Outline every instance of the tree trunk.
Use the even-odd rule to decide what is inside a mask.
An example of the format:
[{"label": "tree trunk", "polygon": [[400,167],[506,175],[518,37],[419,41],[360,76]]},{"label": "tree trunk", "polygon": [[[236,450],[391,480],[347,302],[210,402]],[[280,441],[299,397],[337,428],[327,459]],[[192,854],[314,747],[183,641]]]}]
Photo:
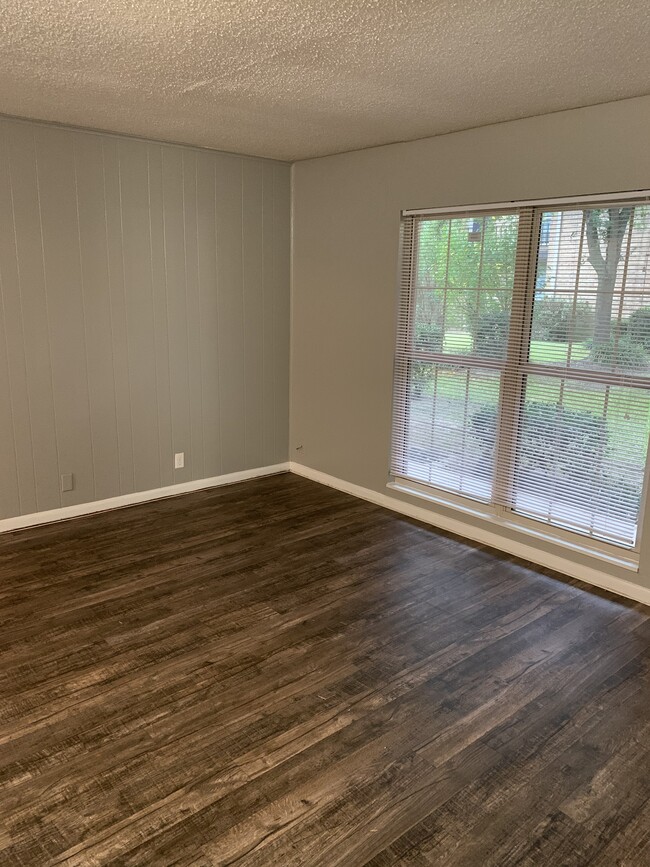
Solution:
[{"label": "tree trunk", "polygon": [[[608,342],[611,337],[612,310],[617,271],[621,256],[623,238],[632,213],[632,208],[607,208],[607,218],[604,226],[600,225],[602,211],[594,209],[587,212],[585,230],[588,248],[588,261],[597,273],[597,288],[593,345],[598,346]],[[605,250],[601,249],[601,234],[605,243]]]},{"label": "tree trunk", "polygon": [[607,343],[611,338],[611,328],[612,312],[615,280],[616,274],[599,275],[595,312],[595,319],[593,337],[593,345],[598,346]]}]

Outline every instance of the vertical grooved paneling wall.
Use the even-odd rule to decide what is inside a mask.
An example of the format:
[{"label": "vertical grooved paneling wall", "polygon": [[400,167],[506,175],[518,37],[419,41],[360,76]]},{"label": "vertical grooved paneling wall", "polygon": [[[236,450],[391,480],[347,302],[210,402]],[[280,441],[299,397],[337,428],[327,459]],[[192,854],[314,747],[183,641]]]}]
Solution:
[{"label": "vertical grooved paneling wall", "polygon": [[[290,168],[284,164],[0,118],[0,519],[41,511],[287,461],[288,395]],[[74,474],[74,490],[61,493],[61,474]],[[185,469],[174,470],[173,455],[185,451]]]}]

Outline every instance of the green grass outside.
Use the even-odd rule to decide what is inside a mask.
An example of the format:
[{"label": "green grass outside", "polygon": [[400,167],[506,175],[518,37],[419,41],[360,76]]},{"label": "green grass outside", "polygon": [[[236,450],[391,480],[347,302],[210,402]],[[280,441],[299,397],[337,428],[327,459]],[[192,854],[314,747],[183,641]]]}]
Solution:
[{"label": "green grass outside", "polygon": [[[534,363],[566,363],[570,344],[547,341],[531,341],[530,361]],[[471,334],[465,332],[449,331],[445,333],[443,345],[445,352],[460,354],[472,352],[473,344],[473,338]],[[571,348],[571,361],[579,361],[588,357],[590,352],[584,343],[574,343]]]},{"label": "green grass outside", "polygon": [[[625,442],[637,453],[640,460],[644,461],[650,432],[650,393],[645,393],[642,400],[638,401],[638,389],[611,387],[607,396],[605,388],[595,389],[581,382],[565,382],[561,402],[568,408],[589,412],[597,416],[605,416],[612,442]],[[468,392],[469,402],[475,406],[497,404],[499,399],[499,376],[490,372],[480,373],[476,371],[470,380]],[[546,377],[530,376],[527,383],[526,401],[554,404],[559,402],[562,383]],[[438,371],[437,396],[465,402],[466,378],[464,371],[442,369]],[[543,341],[532,341],[530,359],[534,363],[566,362],[569,344]],[[461,332],[447,332],[444,342],[445,351],[453,352],[472,351],[472,336]],[[571,355],[572,360],[580,360],[589,356],[589,349],[583,344],[572,344]],[[629,404],[634,396],[634,405]]]}]

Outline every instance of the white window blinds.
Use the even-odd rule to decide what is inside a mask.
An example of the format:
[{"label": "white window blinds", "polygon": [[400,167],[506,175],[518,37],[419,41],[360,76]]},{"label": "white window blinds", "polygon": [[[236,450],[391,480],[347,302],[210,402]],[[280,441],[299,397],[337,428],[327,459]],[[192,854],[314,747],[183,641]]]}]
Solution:
[{"label": "white window blinds", "polygon": [[530,207],[405,216],[402,223],[401,287],[395,373],[392,474],[483,502],[546,523],[629,548],[635,545],[644,481],[650,422],[650,209],[646,203],[631,201],[553,207]]}]

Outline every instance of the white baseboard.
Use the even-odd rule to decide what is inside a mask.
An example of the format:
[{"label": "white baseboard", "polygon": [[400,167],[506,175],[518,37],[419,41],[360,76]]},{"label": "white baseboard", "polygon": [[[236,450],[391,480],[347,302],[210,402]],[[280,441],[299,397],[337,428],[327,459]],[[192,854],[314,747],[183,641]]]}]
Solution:
[{"label": "white baseboard", "polygon": [[242,481],[289,471],[385,508],[489,546],[641,603],[650,605],[650,589],[609,574],[601,570],[576,563],[556,554],[549,553],[532,546],[513,541],[497,533],[467,523],[343,480],[294,462],[288,462],[169,486],[27,515],[0,520],[0,533],[68,519],[178,495],[204,489],[237,483]]},{"label": "white baseboard", "polygon": [[291,465],[287,462],[270,466],[241,471],[210,478],[186,482],[155,489],[123,495],[111,498],[0,520],[0,533],[42,524],[54,522],[99,512],[106,511],[204,489],[228,485],[247,480],[289,471]]},{"label": "white baseboard", "polygon": [[595,568],[576,563],[561,556],[544,551],[534,546],[513,541],[495,532],[441,514],[343,480],[291,461],[290,468],[291,472],[420,521],[505,552],[600,588],[650,606],[650,588],[645,588],[633,582],[622,579]]}]

